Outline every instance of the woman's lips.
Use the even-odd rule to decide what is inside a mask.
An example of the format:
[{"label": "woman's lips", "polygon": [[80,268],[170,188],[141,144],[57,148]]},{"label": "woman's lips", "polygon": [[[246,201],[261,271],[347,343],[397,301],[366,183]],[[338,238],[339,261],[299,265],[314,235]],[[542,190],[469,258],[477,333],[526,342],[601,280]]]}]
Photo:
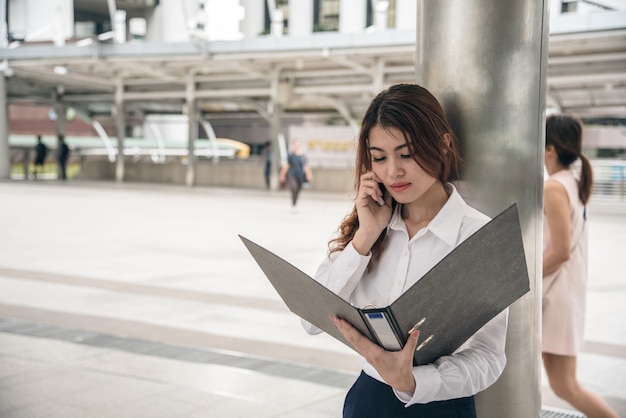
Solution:
[{"label": "woman's lips", "polygon": [[398,192],[402,192],[407,189],[410,185],[410,183],[404,182],[397,182],[399,183],[395,183],[390,186],[393,191]]}]

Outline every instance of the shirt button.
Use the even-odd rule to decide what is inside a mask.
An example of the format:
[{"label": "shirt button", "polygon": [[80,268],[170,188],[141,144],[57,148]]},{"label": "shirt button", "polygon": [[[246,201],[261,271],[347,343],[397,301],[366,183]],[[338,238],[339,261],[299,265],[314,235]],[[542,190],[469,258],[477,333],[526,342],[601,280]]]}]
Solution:
[{"label": "shirt button", "polygon": [[354,263],[351,263],[348,265],[349,269],[354,270],[356,267]]},{"label": "shirt button", "polygon": [[405,257],[409,255],[409,252],[407,251],[405,251],[403,255],[404,257],[405,255]]}]

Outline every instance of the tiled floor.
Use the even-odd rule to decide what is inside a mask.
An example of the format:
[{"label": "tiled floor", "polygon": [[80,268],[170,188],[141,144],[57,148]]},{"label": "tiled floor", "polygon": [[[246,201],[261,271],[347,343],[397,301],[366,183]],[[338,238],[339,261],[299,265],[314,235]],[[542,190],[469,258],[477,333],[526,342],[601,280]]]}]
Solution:
[{"label": "tiled floor", "polygon": [[[240,243],[237,233],[258,240],[272,250],[288,252],[290,261],[310,274],[325,255],[326,243],[350,205],[350,196],[304,193],[297,209],[291,209],[287,193],[277,192],[69,182],[8,182],[0,184],[0,417],[14,418],[37,417],[269,417],[323,418],[340,416],[343,397],[359,368],[354,352],[326,336],[310,337],[301,330],[297,319],[287,310]],[[623,308],[626,292],[626,257],[622,257],[626,231],[626,205],[598,205],[592,208],[592,252],[586,351],[579,358],[579,375],[584,384],[601,394],[626,418],[626,313]],[[570,409],[544,386],[543,405],[561,409]],[[295,235],[307,238],[293,241]]]}]

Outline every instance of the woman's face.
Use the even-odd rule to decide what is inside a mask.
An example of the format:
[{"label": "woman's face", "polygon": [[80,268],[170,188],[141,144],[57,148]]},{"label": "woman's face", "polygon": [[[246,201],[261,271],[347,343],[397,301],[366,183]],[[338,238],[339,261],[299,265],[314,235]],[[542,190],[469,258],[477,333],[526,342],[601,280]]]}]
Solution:
[{"label": "woman's face", "polygon": [[403,133],[396,128],[384,129],[374,126],[369,134],[369,149],[372,159],[372,169],[382,182],[386,189],[398,203],[407,204],[416,201],[426,193],[438,180],[427,173],[423,169],[413,158]]}]

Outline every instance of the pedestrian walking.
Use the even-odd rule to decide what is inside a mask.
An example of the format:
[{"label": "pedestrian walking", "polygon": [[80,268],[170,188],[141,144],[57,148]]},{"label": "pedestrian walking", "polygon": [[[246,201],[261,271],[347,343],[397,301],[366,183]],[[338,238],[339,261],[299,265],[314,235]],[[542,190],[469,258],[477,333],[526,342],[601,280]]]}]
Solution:
[{"label": "pedestrian walking", "polygon": [[58,174],[58,178],[62,180],[67,180],[67,175],[66,171],[67,167],[67,162],[69,158],[70,151],[68,146],[65,141],[64,135],[58,134],[58,141],[56,153],[57,161]]}]

